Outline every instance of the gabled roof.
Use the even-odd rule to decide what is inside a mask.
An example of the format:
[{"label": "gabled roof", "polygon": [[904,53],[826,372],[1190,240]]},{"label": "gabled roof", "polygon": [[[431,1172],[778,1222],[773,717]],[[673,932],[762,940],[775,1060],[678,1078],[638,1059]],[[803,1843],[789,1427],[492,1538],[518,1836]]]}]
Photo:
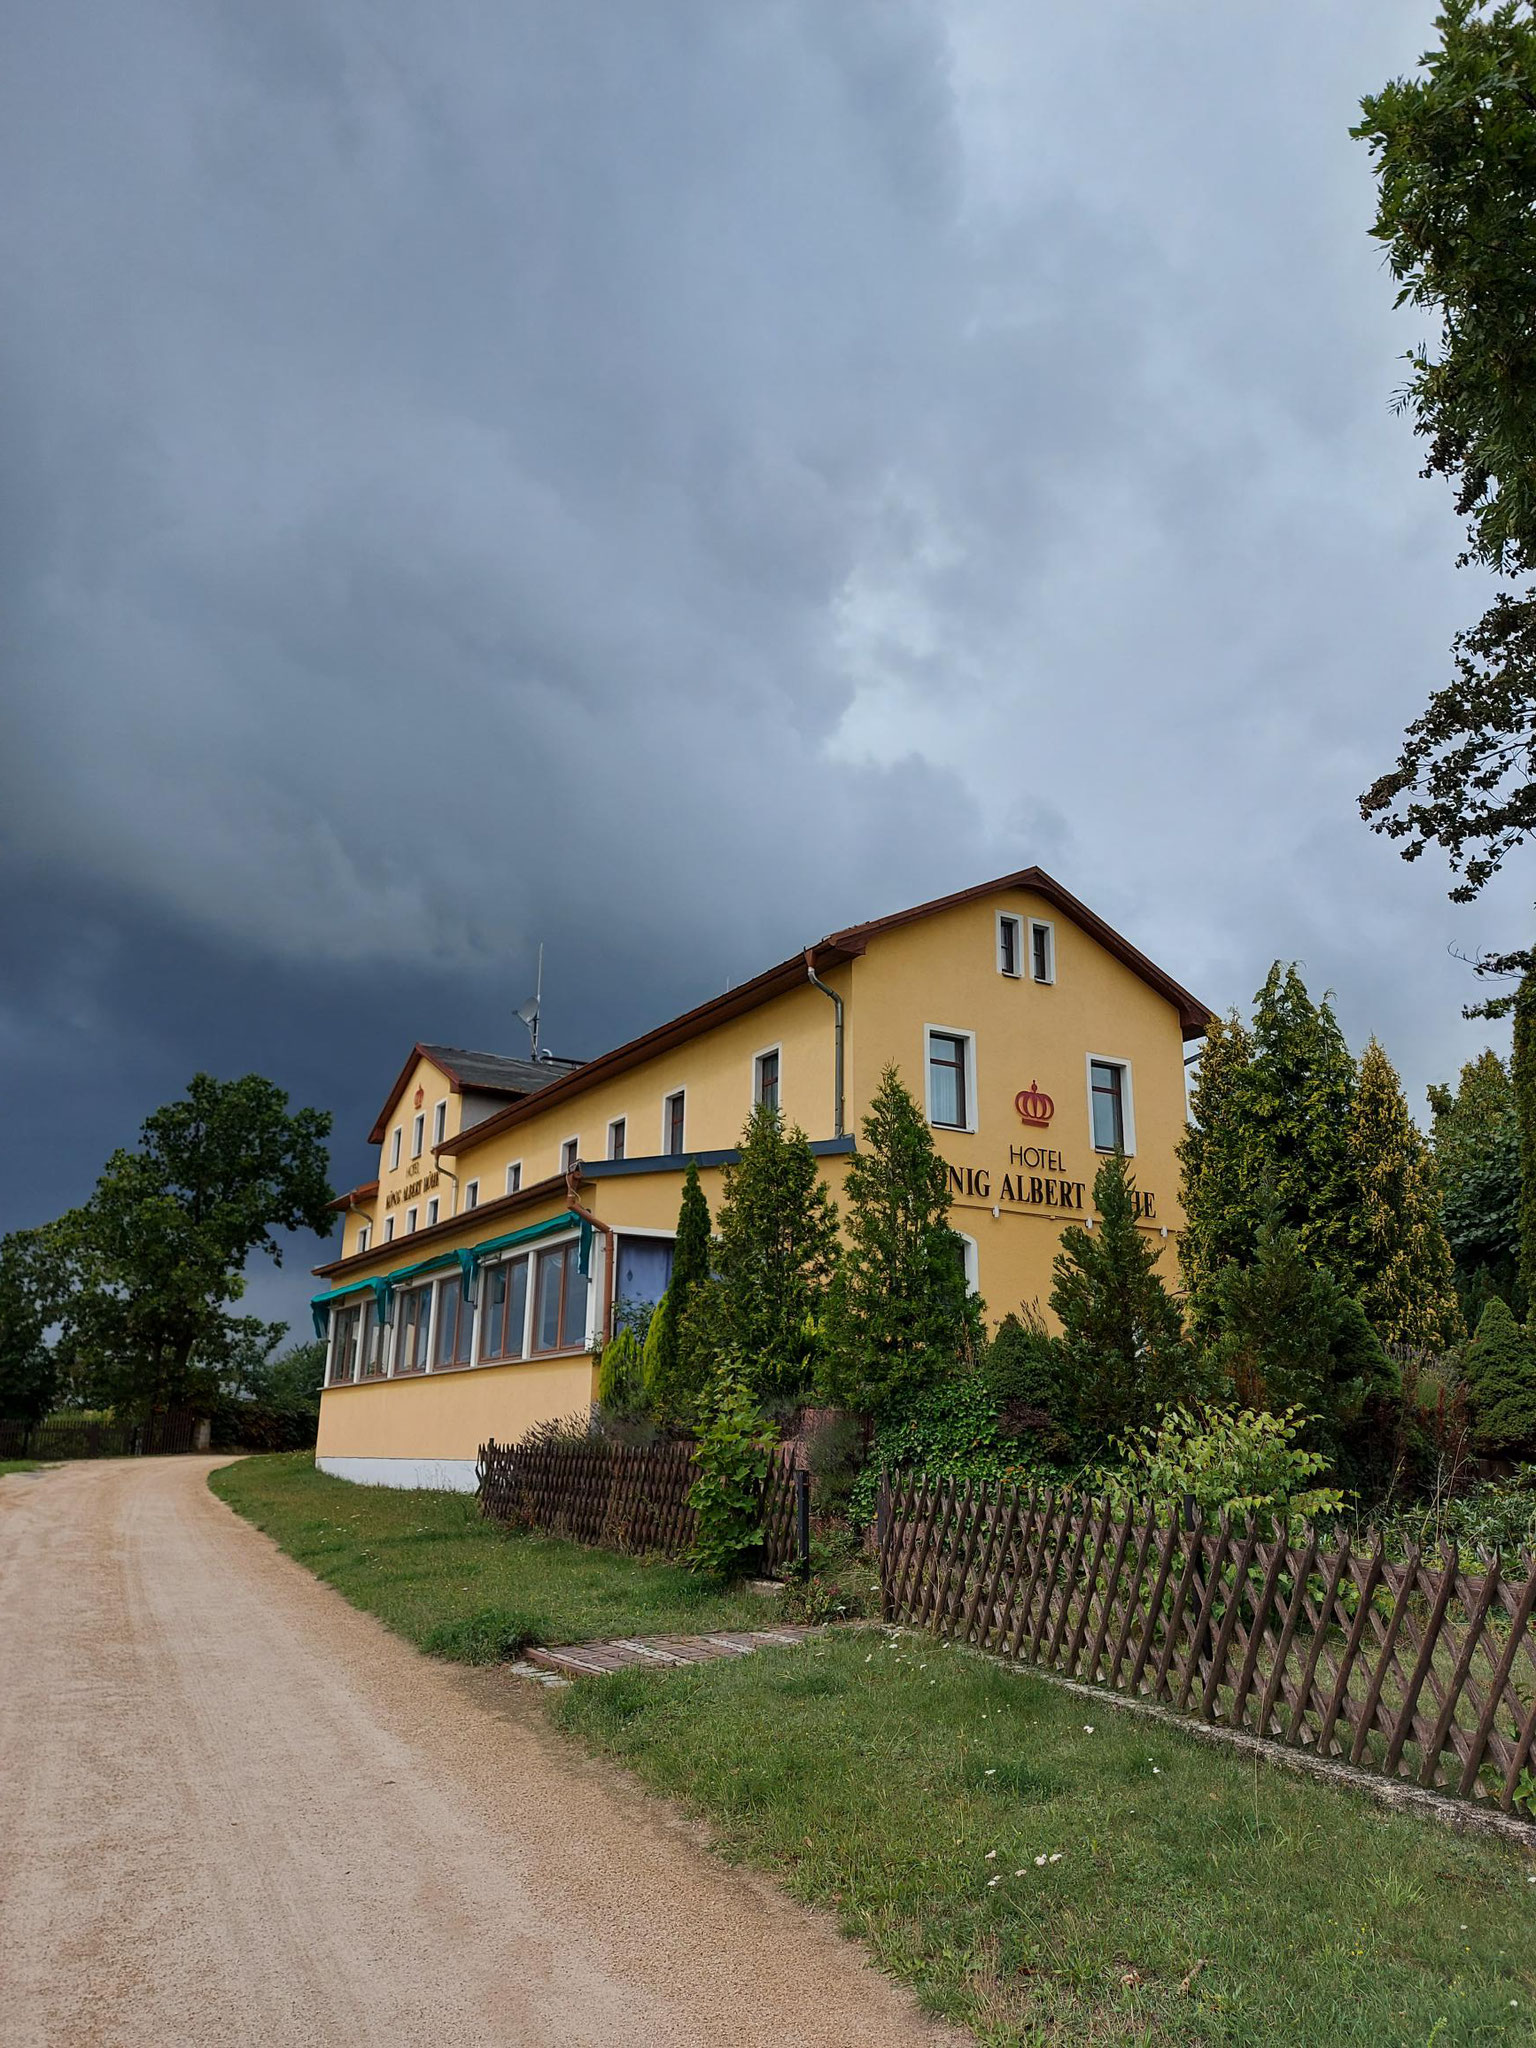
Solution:
[{"label": "gabled roof", "polygon": [[376,1179],[369,1183],[360,1185],[340,1195],[327,1206],[334,1211],[345,1213],[354,1207],[360,1207],[365,1201],[370,1200],[377,1195],[379,1183]]},{"label": "gabled roof", "polygon": [[517,1101],[545,1088],[579,1068],[583,1062],[550,1056],[539,1060],[487,1053],[419,1042],[412,1049],[369,1135],[369,1143],[382,1143],[390,1115],[419,1060],[424,1057],[438,1067],[450,1084],[451,1092],[494,1093]]},{"label": "gabled roof", "polygon": [[806,982],[808,965],[820,973],[863,955],[872,939],[901,926],[1008,889],[1024,889],[1044,898],[1158,993],[1177,1011],[1185,1041],[1205,1035],[1212,1012],[1042,869],[1031,867],[891,915],[842,929],[760,975],[555,1080],[541,1090],[538,1104],[515,1101],[433,1150],[448,1155],[520,1121],[535,1110],[566,1099],[692,1039]]}]

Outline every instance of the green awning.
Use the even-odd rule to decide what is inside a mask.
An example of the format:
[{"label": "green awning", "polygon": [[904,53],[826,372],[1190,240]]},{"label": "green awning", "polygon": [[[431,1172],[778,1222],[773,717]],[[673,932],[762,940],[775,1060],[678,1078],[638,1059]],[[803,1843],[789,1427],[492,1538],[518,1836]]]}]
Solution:
[{"label": "green awning", "polygon": [[371,1279],[352,1282],[312,1297],[312,1316],[317,1337],[326,1336],[330,1305],[341,1299],[370,1289],[374,1292],[376,1314],[381,1322],[390,1320],[393,1293],[400,1285],[418,1276],[459,1266],[464,1299],[471,1299],[475,1272],[482,1261],[495,1253],[580,1225],[579,1271],[588,1275],[593,1228],[588,1221],[569,1211],[547,1220],[496,1237],[469,1248],[447,1251]]}]

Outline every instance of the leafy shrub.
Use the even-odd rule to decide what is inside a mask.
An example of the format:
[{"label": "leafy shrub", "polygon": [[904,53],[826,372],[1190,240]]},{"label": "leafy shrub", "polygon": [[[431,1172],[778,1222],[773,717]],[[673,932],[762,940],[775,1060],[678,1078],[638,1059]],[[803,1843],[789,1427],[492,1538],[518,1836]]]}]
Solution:
[{"label": "leafy shrub", "polygon": [[1536,1551],[1536,1464],[1524,1464],[1510,1477],[1488,1480],[1467,1489],[1404,1508],[1381,1523],[1381,1535],[1395,1554],[1416,1546],[1422,1550],[1454,1541],[1462,1550],[1499,1551],[1512,1558]]},{"label": "leafy shrub", "polygon": [[1312,1516],[1338,1512],[1344,1501],[1339,1490],[1315,1484],[1329,1469],[1324,1454],[1299,1448],[1296,1441],[1307,1419],[1295,1408],[1281,1414],[1214,1407],[1201,1410],[1172,1405],[1164,1409],[1156,1426],[1144,1426],[1119,1441],[1121,1468],[1104,1474],[1102,1483],[1116,1496],[1148,1496],[1176,1502],[1190,1495],[1208,1517],[1219,1512]]},{"label": "leafy shrub", "polygon": [[1004,1318],[983,1357],[983,1376],[998,1410],[1000,1431],[1004,1437],[1033,1439],[1040,1452],[1061,1457],[1069,1450],[1071,1405],[1065,1378],[1062,1346],[1049,1335],[1037,1305],[1027,1304]]},{"label": "leafy shrub", "polygon": [[761,1489],[771,1450],[770,1434],[736,1361],[721,1364],[708,1398],[708,1419],[699,1440],[695,1479],[689,1497],[697,1517],[695,1544],[689,1560],[696,1568],[722,1579],[736,1578],[756,1562],[761,1552]]},{"label": "leafy shrub", "polygon": [[849,1517],[855,1526],[866,1526],[875,1514],[881,1470],[917,1471],[963,1479],[1028,1482],[1046,1469],[1043,1459],[1032,1459],[1001,1435],[999,1408],[981,1368],[957,1365],[948,1376],[916,1397],[902,1416],[882,1423],[874,1436],[869,1456],[849,1496]]}]

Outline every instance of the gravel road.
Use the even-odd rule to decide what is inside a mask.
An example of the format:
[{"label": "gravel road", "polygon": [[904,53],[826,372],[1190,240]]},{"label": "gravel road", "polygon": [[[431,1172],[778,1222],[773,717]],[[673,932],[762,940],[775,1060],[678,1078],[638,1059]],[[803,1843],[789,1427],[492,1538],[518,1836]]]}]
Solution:
[{"label": "gravel road", "polygon": [[0,1480],[0,2040],[9,2048],[253,2048],[371,2044],[764,2044],[764,2048],[888,2048],[948,2040],[823,1920],[710,1857],[670,1813],[559,1742],[518,1680],[432,1664],[321,1585],[209,1494],[205,1481],[217,1458],[82,1462]]}]

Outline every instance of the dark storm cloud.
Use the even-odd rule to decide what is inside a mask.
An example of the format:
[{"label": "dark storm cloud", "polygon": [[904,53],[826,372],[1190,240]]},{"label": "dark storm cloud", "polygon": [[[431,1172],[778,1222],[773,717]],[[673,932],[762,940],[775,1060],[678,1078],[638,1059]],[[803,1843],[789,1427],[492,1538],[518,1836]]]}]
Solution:
[{"label": "dark storm cloud", "polygon": [[1520,926],[1524,882],[1476,912],[1452,910],[1431,863],[1409,871],[1355,820],[1352,796],[1385,762],[1481,593],[1451,569],[1456,526],[1386,401],[1411,341],[1369,241],[1370,169],[1346,133],[1360,93],[1413,62],[1432,11],[1391,6],[1033,10],[986,4],[519,6],[55,4],[12,23],[0,94],[7,321],[0,343],[4,837],[12,867],[0,1029],[19,1088],[15,1142],[48,1153],[54,1207],[196,1066],[266,1068],[341,1112],[338,1176],[364,1170],[361,1136],[405,1042],[426,1035],[502,1043],[543,936],[564,1046],[590,1053],[838,924],[1040,859],[1215,1003],[1246,997],[1277,952],[1336,987],[1353,1036],[1378,1028],[1417,1088],[1475,1050],[1464,970],[1448,957]]}]

